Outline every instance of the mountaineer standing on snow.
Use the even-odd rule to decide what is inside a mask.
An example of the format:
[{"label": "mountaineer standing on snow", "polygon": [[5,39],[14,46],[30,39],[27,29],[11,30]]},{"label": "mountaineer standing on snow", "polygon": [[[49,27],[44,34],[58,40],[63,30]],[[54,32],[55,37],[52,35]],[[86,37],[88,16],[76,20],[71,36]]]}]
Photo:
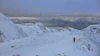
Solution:
[{"label": "mountaineer standing on snow", "polygon": [[76,40],[74,36],[73,38],[73,42],[75,43],[75,39]]}]

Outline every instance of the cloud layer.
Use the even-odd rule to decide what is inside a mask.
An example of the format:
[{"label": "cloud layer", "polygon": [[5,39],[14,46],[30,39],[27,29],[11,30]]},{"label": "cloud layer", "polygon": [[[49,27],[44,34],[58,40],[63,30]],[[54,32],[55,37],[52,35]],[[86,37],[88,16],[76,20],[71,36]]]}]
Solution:
[{"label": "cloud layer", "polygon": [[49,13],[54,14],[61,14],[74,13],[78,13],[76,12],[81,13],[99,13],[100,11],[100,7],[99,9],[100,4],[99,3],[100,1],[96,0],[1,0],[1,2],[0,11],[6,14],[13,15],[20,15],[18,14],[22,15],[26,14],[25,15],[29,14],[27,15],[38,14],[46,14],[44,13],[49,14],[51,14]]}]

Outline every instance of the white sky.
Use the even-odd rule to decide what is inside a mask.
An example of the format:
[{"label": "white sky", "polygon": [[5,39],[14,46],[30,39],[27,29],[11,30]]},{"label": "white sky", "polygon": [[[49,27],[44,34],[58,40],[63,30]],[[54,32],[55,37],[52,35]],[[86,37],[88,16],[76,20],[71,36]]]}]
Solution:
[{"label": "white sky", "polygon": [[100,2],[99,0],[0,0],[1,1],[0,4],[1,8],[0,6],[0,11],[6,14],[16,15],[27,14],[31,14],[29,15],[33,14],[37,14],[40,13],[38,14],[43,13],[41,14],[45,13],[50,14],[48,13],[53,13],[58,14],[56,13],[60,14],[73,13],[79,13],[77,12],[82,13],[99,13],[100,11],[100,6],[99,2]]}]

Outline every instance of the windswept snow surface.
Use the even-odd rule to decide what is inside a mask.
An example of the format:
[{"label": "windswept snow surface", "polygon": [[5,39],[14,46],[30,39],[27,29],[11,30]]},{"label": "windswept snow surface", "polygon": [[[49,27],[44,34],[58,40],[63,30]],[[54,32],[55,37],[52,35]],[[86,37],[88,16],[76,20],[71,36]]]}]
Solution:
[{"label": "windswept snow surface", "polygon": [[[0,56],[100,56],[99,52],[99,48],[98,45],[94,44],[97,42],[91,40],[89,37],[90,34],[87,32],[91,31],[88,28],[91,28],[89,27],[88,27],[85,29],[83,30],[78,30],[73,28],[59,29],[61,30],[54,28],[50,28],[46,27],[42,24],[41,23],[38,23],[34,24],[19,24],[15,25],[14,23],[14,26],[18,27],[27,37],[20,38],[13,40],[7,41],[9,42],[4,42],[0,44]],[[74,36],[76,39],[75,44],[73,41]],[[94,38],[97,36],[93,36]],[[0,30],[2,30],[1,27]],[[14,31],[16,30],[15,28]],[[86,30],[86,29],[88,29],[88,30]],[[6,31],[8,31],[7,29]],[[16,37],[15,35],[14,37]],[[99,36],[99,33],[98,34]]]},{"label": "windswept snow surface", "polygon": [[5,16],[1,13],[0,14],[0,42],[8,41],[11,40],[16,39],[22,37],[24,37],[24,35],[20,28],[19,28],[11,21]]},{"label": "windswept snow surface", "polygon": [[84,35],[88,36],[88,38],[92,40],[94,43],[100,47],[100,24],[96,24],[98,25],[93,25],[86,27],[88,28],[83,29],[84,32],[85,30],[85,34]]}]

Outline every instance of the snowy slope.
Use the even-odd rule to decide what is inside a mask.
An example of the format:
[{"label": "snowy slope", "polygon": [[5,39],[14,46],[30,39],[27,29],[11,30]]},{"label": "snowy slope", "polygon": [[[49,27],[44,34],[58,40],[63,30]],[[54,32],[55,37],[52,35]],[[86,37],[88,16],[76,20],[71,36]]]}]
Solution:
[{"label": "snowy slope", "polygon": [[[97,49],[97,48],[90,40],[83,36],[83,32],[82,31],[72,32],[68,31],[64,31],[64,32],[53,33],[49,33],[41,36],[34,36],[34,35],[30,37],[18,39],[16,40],[7,42],[0,45],[0,48],[1,56],[15,56],[13,55],[17,56],[15,55],[26,56],[94,56],[99,55]],[[74,38],[72,37],[76,37],[77,41],[76,39],[76,43],[74,43],[72,39]],[[90,46],[90,47],[88,46],[89,44]]]},{"label": "snowy slope", "polygon": [[22,32],[21,29],[20,29],[11,21],[5,16],[1,13],[0,14],[0,42],[6,41],[14,39],[21,37],[25,37]]},{"label": "snowy slope", "polygon": [[[0,37],[1,39],[4,38],[4,41],[9,40],[11,40],[6,42],[0,43],[0,56],[100,56],[99,52],[100,52],[99,46],[98,44],[100,43],[98,38],[99,34],[99,29],[98,31],[100,25],[96,25],[90,26],[82,30],[78,30],[73,28],[61,29],[60,30],[55,28],[56,29],[46,27],[42,24],[41,23],[31,24],[18,24],[16,25],[11,22],[11,21],[1,14],[0,15]],[[73,38],[75,38],[76,39],[74,43]],[[95,28],[96,30],[95,29],[94,31],[94,26],[98,28]]]},{"label": "snowy slope", "polygon": [[93,25],[89,26],[82,30],[85,31],[84,35],[88,36],[88,38],[92,40],[94,43],[100,46],[100,24],[96,24],[98,25]]},{"label": "snowy slope", "polygon": [[59,28],[54,29],[56,28],[51,28],[45,27],[42,23],[38,23],[32,24],[33,23],[28,23],[26,24],[17,24],[18,27],[22,29],[22,30],[26,35],[27,36],[40,35],[47,34],[45,33],[49,33],[53,32],[51,33],[55,32],[59,32],[67,30],[68,29],[61,28],[63,29]]}]

